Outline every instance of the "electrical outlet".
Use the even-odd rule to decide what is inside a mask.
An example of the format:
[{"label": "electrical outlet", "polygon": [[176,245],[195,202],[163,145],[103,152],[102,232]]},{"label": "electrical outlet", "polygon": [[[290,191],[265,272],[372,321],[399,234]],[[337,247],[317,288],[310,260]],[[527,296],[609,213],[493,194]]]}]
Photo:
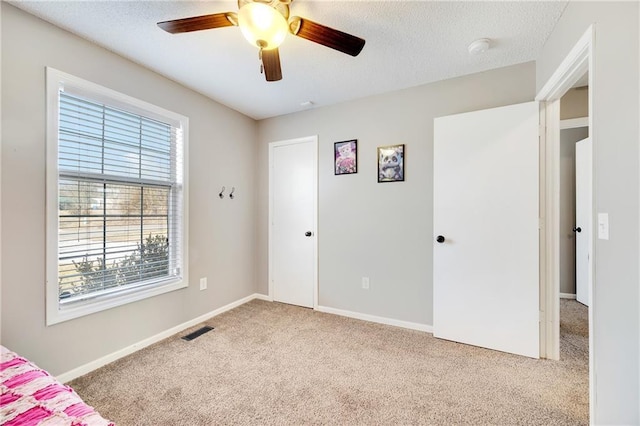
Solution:
[{"label": "electrical outlet", "polygon": [[200,290],[206,290],[207,288],[207,279],[205,276],[204,278],[200,278]]},{"label": "electrical outlet", "polygon": [[370,282],[369,278],[367,277],[362,277],[362,289],[369,290]]}]

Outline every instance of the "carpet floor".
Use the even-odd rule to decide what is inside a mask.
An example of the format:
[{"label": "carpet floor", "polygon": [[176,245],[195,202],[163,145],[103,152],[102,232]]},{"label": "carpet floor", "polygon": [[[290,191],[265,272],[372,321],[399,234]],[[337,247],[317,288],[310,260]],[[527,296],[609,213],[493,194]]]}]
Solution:
[{"label": "carpet floor", "polygon": [[105,417],[121,425],[308,425],[573,425],[588,424],[588,329],[587,308],[574,301],[561,300],[561,361],[537,360],[437,339],[430,334],[351,319],[284,304],[254,300],[205,322],[216,329],[189,342],[179,338],[203,326],[198,326],[139,351],[73,381],[70,385]]}]

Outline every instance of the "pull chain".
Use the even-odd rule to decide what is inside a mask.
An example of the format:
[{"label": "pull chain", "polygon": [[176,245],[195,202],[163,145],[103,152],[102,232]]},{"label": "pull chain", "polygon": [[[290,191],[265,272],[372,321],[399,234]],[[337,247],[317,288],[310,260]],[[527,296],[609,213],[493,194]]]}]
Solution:
[{"label": "pull chain", "polygon": [[260,67],[260,74],[263,74],[264,72],[264,68],[262,60],[262,54],[263,48],[261,47],[259,51],[259,55]]}]

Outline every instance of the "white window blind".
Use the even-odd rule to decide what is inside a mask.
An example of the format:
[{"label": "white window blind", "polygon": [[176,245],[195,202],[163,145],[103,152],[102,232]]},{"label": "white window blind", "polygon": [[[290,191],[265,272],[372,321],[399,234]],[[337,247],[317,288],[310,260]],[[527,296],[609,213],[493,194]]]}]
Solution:
[{"label": "white window blind", "polygon": [[141,108],[123,109],[120,102],[113,106],[101,96],[91,99],[84,90],[74,91],[62,87],[58,90],[57,119],[57,243],[57,297],[58,311],[94,303],[103,304],[104,300],[177,283],[183,279],[184,249],[183,143],[181,127],[175,125],[173,120],[163,120],[155,114],[138,113]]}]

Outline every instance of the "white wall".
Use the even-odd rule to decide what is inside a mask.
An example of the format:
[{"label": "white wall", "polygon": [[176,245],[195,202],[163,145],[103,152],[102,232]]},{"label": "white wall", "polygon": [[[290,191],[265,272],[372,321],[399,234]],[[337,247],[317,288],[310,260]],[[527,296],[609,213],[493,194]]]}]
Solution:
[{"label": "white wall", "polygon": [[[114,54],[2,2],[2,253],[2,344],[26,356],[56,376],[204,314],[255,292],[254,248],[255,224],[255,145],[257,127],[255,121]],[[49,327],[45,326],[44,288],[45,278],[45,66],[50,66],[190,117],[189,163],[190,287]],[[222,185],[236,187],[235,200],[221,200],[216,196]],[[207,276],[209,290],[199,292],[198,279]]]},{"label": "white wall", "polygon": [[[425,85],[374,97],[260,121],[258,139],[258,291],[268,293],[268,244],[267,240],[268,192],[268,142],[318,134],[319,138],[319,211],[318,230],[319,254],[319,304],[328,307],[426,325],[432,325],[433,171],[433,118],[441,116],[533,100],[535,79],[533,62]],[[401,143],[406,145],[405,181],[396,183],[377,183],[376,147]],[[333,142],[358,138],[358,174],[335,176],[333,170]],[[370,277],[370,291],[360,289],[362,276]]]},{"label": "white wall", "polygon": [[571,89],[561,97],[560,116],[560,120],[569,119],[588,117],[588,96],[589,92],[588,87],[583,87],[579,88],[575,88]]},{"label": "white wall", "polygon": [[639,116],[639,2],[570,2],[546,43],[537,63],[537,88],[540,90],[589,25],[595,23],[595,34],[593,84],[589,87],[593,94],[593,125],[592,132],[594,152],[594,200],[596,212],[609,213],[610,240],[595,240],[595,270],[593,299],[595,390],[595,418],[591,420],[598,424],[640,424],[640,327],[639,314],[640,308],[639,237],[640,233]]}]

